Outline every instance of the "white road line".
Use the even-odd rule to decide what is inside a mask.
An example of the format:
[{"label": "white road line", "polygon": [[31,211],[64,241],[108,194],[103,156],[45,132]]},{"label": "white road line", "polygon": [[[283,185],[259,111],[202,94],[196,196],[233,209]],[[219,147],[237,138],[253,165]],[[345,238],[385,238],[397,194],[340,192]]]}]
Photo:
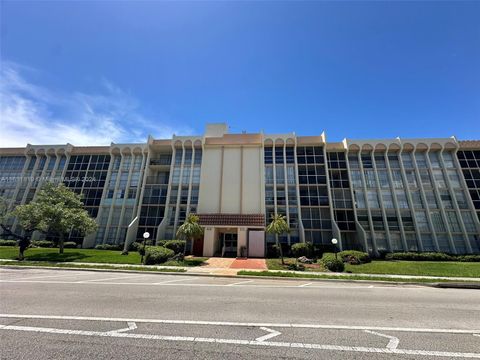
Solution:
[{"label": "white road line", "polygon": [[257,338],[256,337],[255,341],[262,342],[266,340],[270,339],[279,335],[281,335],[282,334],[278,331],[265,327],[260,327],[260,329],[268,332],[269,333],[265,335]]},{"label": "white road line", "polygon": [[383,334],[374,331],[368,330],[364,330],[365,332],[382,337],[390,339],[389,340],[389,342],[386,347],[391,350],[395,350],[398,347],[399,343],[399,339],[396,337]]},{"label": "white road line", "polygon": [[306,283],[301,285],[298,285],[298,287],[306,287],[313,284],[311,281],[310,283]]},{"label": "white road line", "polygon": [[150,274],[146,274],[130,275],[125,274],[122,276],[112,277],[108,278],[92,279],[82,280],[75,282],[78,283],[82,283],[99,282],[111,280],[126,279],[141,277],[144,277]]},{"label": "white road line", "polygon": [[108,333],[115,333],[124,332],[137,329],[136,323],[134,322],[127,322],[127,328],[124,328],[116,330],[109,331]]},{"label": "white road line", "polygon": [[193,320],[144,319],[138,318],[122,318],[100,317],[69,316],[51,315],[17,314],[0,314],[0,318],[24,318],[41,319],[64,320],[106,321],[111,322],[125,322],[148,323],[176,324],[193,325],[237,326],[242,327],[297,328],[324,329],[349,330],[395,331],[402,332],[436,333],[459,334],[480,334],[480,329],[466,330],[468,329],[414,328],[392,327],[362,326],[336,325],[312,324],[273,323],[236,322],[209,321]]},{"label": "white road line", "polygon": [[243,281],[232,283],[225,285],[226,286],[235,286],[244,284],[253,282],[255,280],[246,280],[244,281]]},{"label": "white road line", "polygon": [[[152,285],[161,285],[173,283],[177,282],[186,281],[193,280],[191,281],[198,279],[193,277],[192,278],[180,279],[169,280],[165,281],[152,283]],[[186,284],[189,285],[191,284]]]},{"label": "white road line", "polygon": [[40,275],[31,277],[21,278],[20,282],[21,281],[36,279],[52,278],[61,277],[66,277],[70,276],[71,277],[81,275],[87,275],[91,273],[85,273],[79,272],[81,273],[74,273],[51,275]]},{"label": "white road line", "polygon": [[[149,283],[141,283],[115,282],[103,283],[99,282],[77,281],[50,281],[44,280],[33,281],[25,280],[27,281],[19,280],[0,280],[0,283],[35,283],[58,284],[97,284],[106,285],[104,284],[113,285],[130,285],[153,286],[151,285],[160,286],[185,286],[208,287],[224,287],[227,285],[221,284],[180,284],[167,282]],[[368,286],[317,286],[313,285],[306,288],[319,289],[317,288],[330,289],[341,289],[345,290],[358,289],[368,289]],[[260,285],[244,285],[249,287],[266,288],[298,288],[298,285]],[[406,287],[399,288],[392,287],[391,289],[401,289],[399,290],[411,289]],[[419,288],[411,288],[417,290]],[[188,280],[194,280],[192,278]],[[376,287],[377,290],[380,287]],[[180,281],[185,281],[183,280],[177,280]],[[429,288],[423,288],[426,289],[431,289]],[[239,286],[244,286],[240,284]]]},{"label": "white road line", "polygon": [[429,356],[436,357],[459,358],[473,358],[480,359],[480,353],[445,352],[439,351],[411,350],[396,349],[392,350],[385,348],[361,347],[329,345],[302,343],[275,342],[227,339],[176,336],[167,336],[143,334],[137,334],[113,332],[106,332],[60,329],[52,328],[4,325],[0,325],[0,330],[6,330],[44,333],[89,336],[141,339],[171,341],[177,341],[205,343],[213,343],[243,345],[250,345],[266,347],[272,347],[299,348],[315,350],[340,351],[346,352],[375,353]]}]

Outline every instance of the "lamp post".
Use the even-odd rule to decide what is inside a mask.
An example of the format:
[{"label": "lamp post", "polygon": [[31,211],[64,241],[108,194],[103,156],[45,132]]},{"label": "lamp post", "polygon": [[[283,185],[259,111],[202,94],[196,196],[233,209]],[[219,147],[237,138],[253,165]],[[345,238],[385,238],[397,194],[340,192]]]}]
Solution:
[{"label": "lamp post", "polygon": [[143,245],[143,249],[141,258],[141,262],[143,265],[143,261],[145,253],[146,242],[149,237],[150,237],[150,233],[148,232],[144,232],[143,235],[144,240]]},{"label": "lamp post", "polygon": [[335,257],[337,260],[337,246],[338,240],[335,238],[334,237],[331,241],[331,242],[334,246]]}]

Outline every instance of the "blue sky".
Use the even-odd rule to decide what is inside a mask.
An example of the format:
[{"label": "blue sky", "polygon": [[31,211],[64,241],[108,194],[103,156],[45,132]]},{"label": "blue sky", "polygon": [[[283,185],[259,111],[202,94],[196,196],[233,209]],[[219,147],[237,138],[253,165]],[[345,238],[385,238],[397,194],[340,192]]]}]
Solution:
[{"label": "blue sky", "polygon": [[159,137],[202,133],[206,122],[228,122],[232,132],[263,130],[267,133],[295,132],[300,135],[320,134],[325,129],[328,140],[337,141],[345,138],[422,137],[444,137],[455,135],[461,139],[480,139],[480,2],[410,2],[233,1],[215,2],[141,2],[1,1],[1,11],[0,146],[23,146],[27,143],[109,144],[111,140],[118,142],[145,141],[148,134]]}]

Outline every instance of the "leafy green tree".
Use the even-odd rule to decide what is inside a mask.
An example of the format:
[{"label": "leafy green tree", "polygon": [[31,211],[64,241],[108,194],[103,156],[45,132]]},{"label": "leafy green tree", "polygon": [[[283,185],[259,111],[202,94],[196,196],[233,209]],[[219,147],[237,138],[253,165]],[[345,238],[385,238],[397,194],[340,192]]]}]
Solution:
[{"label": "leafy green tree", "polygon": [[23,235],[16,234],[11,230],[11,226],[7,224],[9,219],[13,217],[12,213],[9,209],[9,202],[4,198],[0,196],[0,227],[4,236],[12,237],[18,241],[19,248],[19,252],[18,259],[23,261],[24,257],[24,252],[30,244],[30,239],[32,234],[35,229],[25,228]]},{"label": "leafy green tree", "polygon": [[199,223],[199,216],[191,213],[187,217],[185,221],[178,229],[176,234],[177,238],[185,240],[184,255],[186,253],[187,239],[192,241],[197,237],[202,236],[204,232],[202,228]]},{"label": "leafy green tree", "polygon": [[33,231],[37,230],[46,233],[52,233],[58,235],[59,254],[62,254],[64,249],[64,240],[65,234],[72,230],[78,231],[82,234],[86,235],[95,231],[98,226],[95,221],[84,208],[81,199],[81,195],[75,193],[62,184],[56,185],[48,182],[43,186],[34,200],[27,204],[17,206],[11,214],[17,217],[20,225],[26,231]]},{"label": "leafy green tree", "polygon": [[266,233],[275,235],[276,245],[279,251],[280,255],[282,264],[284,263],[283,251],[278,239],[280,235],[287,234],[291,231],[286,220],[286,216],[279,214],[271,214],[271,221],[268,225],[266,229]]}]

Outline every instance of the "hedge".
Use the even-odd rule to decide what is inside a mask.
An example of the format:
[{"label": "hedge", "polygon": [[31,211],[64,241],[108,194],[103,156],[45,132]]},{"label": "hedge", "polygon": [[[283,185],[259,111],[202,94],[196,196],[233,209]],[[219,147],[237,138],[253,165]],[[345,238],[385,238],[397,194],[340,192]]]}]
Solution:
[{"label": "hedge", "polygon": [[338,253],[338,257],[342,259],[344,263],[345,262],[354,265],[362,264],[371,262],[371,259],[368,253],[354,250],[346,250]]},{"label": "hedge", "polygon": [[33,240],[35,241],[31,241],[31,246],[34,247],[48,248],[52,248],[56,246],[55,245],[52,241],[44,240]]},{"label": "hedge", "polygon": [[165,242],[164,247],[173,251],[174,251],[175,254],[183,253],[185,249],[185,247],[186,241],[182,240],[170,240]]},{"label": "hedge", "polygon": [[313,256],[314,249],[312,243],[296,243],[291,246],[291,251],[294,257],[300,257],[304,256],[309,257],[309,258]]},{"label": "hedge", "polygon": [[419,261],[448,261],[471,262],[480,262],[480,255],[451,255],[443,253],[437,252],[425,252],[421,253],[411,252],[399,252],[395,253],[389,253],[385,255],[385,260],[396,260]]},{"label": "hedge", "polygon": [[147,246],[145,250],[144,264],[146,265],[161,264],[166,262],[167,260],[175,255],[174,251],[160,246]]},{"label": "hedge", "polygon": [[113,244],[98,244],[100,245],[96,245],[95,248],[97,250],[121,250],[123,249],[123,245]]},{"label": "hedge", "polygon": [[17,246],[17,241],[15,240],[0,240],[0,246]]}]

